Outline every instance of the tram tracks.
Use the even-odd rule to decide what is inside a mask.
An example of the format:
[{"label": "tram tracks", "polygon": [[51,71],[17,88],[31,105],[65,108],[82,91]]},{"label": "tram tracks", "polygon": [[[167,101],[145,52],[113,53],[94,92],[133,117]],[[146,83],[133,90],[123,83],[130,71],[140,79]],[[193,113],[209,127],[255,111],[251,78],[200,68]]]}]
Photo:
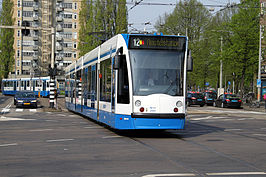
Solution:
[{"label": "tram tracks", "polygon": [[[151,135],[150,139],[151,138],[155,140],[147,139],[149,136],[140,137],[142,136],[133,137],[129,137],[129,138],[160,156],[164,159],[178,168],[184,169],[185,170],[180,172],[185,173],[191,173],[197,176],[211,176],[214,174],[221,174],[219,173],[215,173],[216,171],[211,169],[213,168],[203,170],[200,163],[199,166],[195,166],[195,164],[189,164],[187,160],[181,160],[186,157],[180,158],[183,154],[178,154],[178,156],[174,156],[177,152],[172,148],[167,148],[170,146],[161,146],[160,144],[156,143],[158,139],[156,136],[159,136],[159,139],[164,138],[169,139],[170,143],[169,144],[174,144],[178,150],[179,143],[184,144],[185,142],[185,146],[193,147],[195,149],[199,152],[209,154],[210,157],[217,157],[215,158],[218,162],[220,161],[229,162],[232,164],[237,164],[240,169],[247,169],[240,172],[236,172],[241,176],[245,174],[247,175],[252,173],[257,174],[266,174],[263,169],[254,165],[250,162],[234,156],[235,155],[218,150],[214,147],[209,146],[199,142],[187,138],[183,135],[178,132],[164,132],[164,136],[156,134],[152,137]],[[230,164],[219,164],[220,165],[226,165],[222,168],[228,169],[228,171],[225,170],[225,174],[231,174],[227,172],[233,172]],[[212,130],[208,130],[213,132],[216,131],[222,132],[223,131],[214,129]],[[204,125],[196,125],[202,128],[206,128]],[[223,132],[229,134],[232,132]],[[188,158],[193,159],[193,156]],[[195,154],[192,151],[191,154]],[[249,138],[248,136],[244,138]],[[184,146],[180,148],[185,148]],[[210,127],[207,128],[210,129]],[[196,160],[199,161],[199,159]]]}]

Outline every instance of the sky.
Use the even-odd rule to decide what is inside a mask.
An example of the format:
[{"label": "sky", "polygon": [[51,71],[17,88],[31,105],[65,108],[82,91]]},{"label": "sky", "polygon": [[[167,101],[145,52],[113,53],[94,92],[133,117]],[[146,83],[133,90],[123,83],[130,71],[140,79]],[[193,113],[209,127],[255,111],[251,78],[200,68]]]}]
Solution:
[{"label": "sky", "polygon": [[[144,29],[149,32],[154,31],[156,31],[155,30],[154,26],[160,15],[161,16],[162,16],[166,13],[170,13],[174,10],[175,6],[175,5],[180,0],[144,0],[140,3],[157,3],[170,4],[174,4],[174,5],[138,5],[133,8],[131,7],[133,6],[135,2],[139,2],[141,0],[127,0],[127,2],[131,2],[133,4],[128,4],[128,23],[132,25],[130,26],[129,27],[129,32],[133,32],[144,31]],[[224,6],[228,4],[229,3],[238,3],[241,1],[239,0],[197,0],[199,1],[208,8],[213,8],[211,7],[216,6],[218,7],[214,7],[216,11],[220,9],[219,6]],[[144,25],[146,24],[144,23],[150,23],[148,24]]]}]

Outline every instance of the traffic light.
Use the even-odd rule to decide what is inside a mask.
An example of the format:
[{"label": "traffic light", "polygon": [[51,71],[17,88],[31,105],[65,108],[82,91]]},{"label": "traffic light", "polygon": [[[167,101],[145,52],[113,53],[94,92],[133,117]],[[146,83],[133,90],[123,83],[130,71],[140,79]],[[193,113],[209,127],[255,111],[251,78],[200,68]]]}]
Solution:
[{"label": "traffic light", "polygon": [[[24,36],[28,36],[30,33],[30,29],[28,29],[24,28],[26,29],[22,29],[22,33]],[[22,24],[23,27],[30,27],[30,23],[27,21],[23,21]]]},{"label": "traffic light", "polygon": [[55,64],[53,69],[52,67],[51,69],[51,65],[49,63],[49,70],[48,68],[49,76],[53,77],[51,76],[56,76],[57,74],[57,67]]}]

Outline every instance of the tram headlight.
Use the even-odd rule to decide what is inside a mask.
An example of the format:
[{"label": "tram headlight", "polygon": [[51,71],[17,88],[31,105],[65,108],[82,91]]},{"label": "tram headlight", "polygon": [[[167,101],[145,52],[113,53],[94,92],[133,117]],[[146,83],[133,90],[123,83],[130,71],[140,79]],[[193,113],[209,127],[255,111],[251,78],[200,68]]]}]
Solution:
[{"label": "tram headlight", "polygon": [[141,106],[141,101],[140,100],[136,100],[135,103],[136,108],[137,107]]},{"label": "tram headlight", "polygon": [[181,107],[183,105],[181,101],[177,101],[176,104],[177,107]]}]

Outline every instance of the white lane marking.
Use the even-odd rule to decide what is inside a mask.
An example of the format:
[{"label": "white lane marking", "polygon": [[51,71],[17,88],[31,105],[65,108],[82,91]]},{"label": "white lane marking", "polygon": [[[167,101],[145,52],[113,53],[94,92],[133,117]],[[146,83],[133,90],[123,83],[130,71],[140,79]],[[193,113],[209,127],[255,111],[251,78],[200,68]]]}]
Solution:
[{"label": "white lane marking", "polygon": [[16,109],[16,112],[22,112],[24,110],[22,109]]},{"label": "white lane marking", "polygon": [[89,129],[101,129],[101,127],[94,127],[86,126],[88,127],[84,127],[82,128]]},{"label": "white lane marking", "polygon": [[44,121],[51,122],[59,122],[56,120],[46,120]]},{"label": "white lane marking", "polygon": [[1,116],[0,122],[1,121],[14,121],[18,120],[19,121],[24,121],[35,120],[37,119],[29,119],[17,118],[7,117]]},{"label": "white lane marking", "polygon": [[192,118],[189,120],[202,120],[215,119],[220,119],[229,118],[227,117],[219,117],[207,116],[209,117],[196,118]]},{"label": "white lane marking", "polygon": [[266,134],[254,134],[252,135],[259,136],[266,136]]},{"label": "white lane marking", "polygon": [[238,175],[265,175],[266,173],[264,172],[225,172],[223,173],[206,173],[206,175],[211,176],[219,176],[217,175],[223,176]]},{"label": "white lane marking", "polygon": [[4,108],[3,109],[1,112],[1,113],[5,113],[10,111],[11,104],[9,104]]},{"label": "white lane marking", "polygon": [[0,147],[4,147],[13,146],[17,146],[19,144],[15,143],[11,143],[13,144],[0,144]]},{"label": "white lane marking", "polygon": [[176,173],[178,174],[153,174],[142,176],[143,177],[166,177],[173,176],[171,177],[180,176],[197,176],[195,174],[191,173],[182,173],[184,174],[180,173]]},{"label": "white lane marking", "polygon": [[34,109],[30,109],[30,112],[36,112],[38,110]]},{"label": "white lane marking", "polygon": [[124,136],[120,136],[116,135],[114,136],[108,136],[102,137],[103,139],[114,138],[120,138]]},{"label": "white lane marking", "polygon": [[46,142],[62,142],[69,141],[73,141],[75,139],[56,139],[54,140],[46,140]]},{"label": "white lane marking", "polygon": [[5,113],[10,111],[10,109],[6,108],[2,108],[4,109],[0,112]]},{"label": "white lane marking", "polygon": [[223,131],[241,131],[243,129],[226,129]]},{"label": "white lane marking", "polygon": [[54,129],[36,129],[34,130],[28,130],[31,132],[37,132],[50,131]]}]

